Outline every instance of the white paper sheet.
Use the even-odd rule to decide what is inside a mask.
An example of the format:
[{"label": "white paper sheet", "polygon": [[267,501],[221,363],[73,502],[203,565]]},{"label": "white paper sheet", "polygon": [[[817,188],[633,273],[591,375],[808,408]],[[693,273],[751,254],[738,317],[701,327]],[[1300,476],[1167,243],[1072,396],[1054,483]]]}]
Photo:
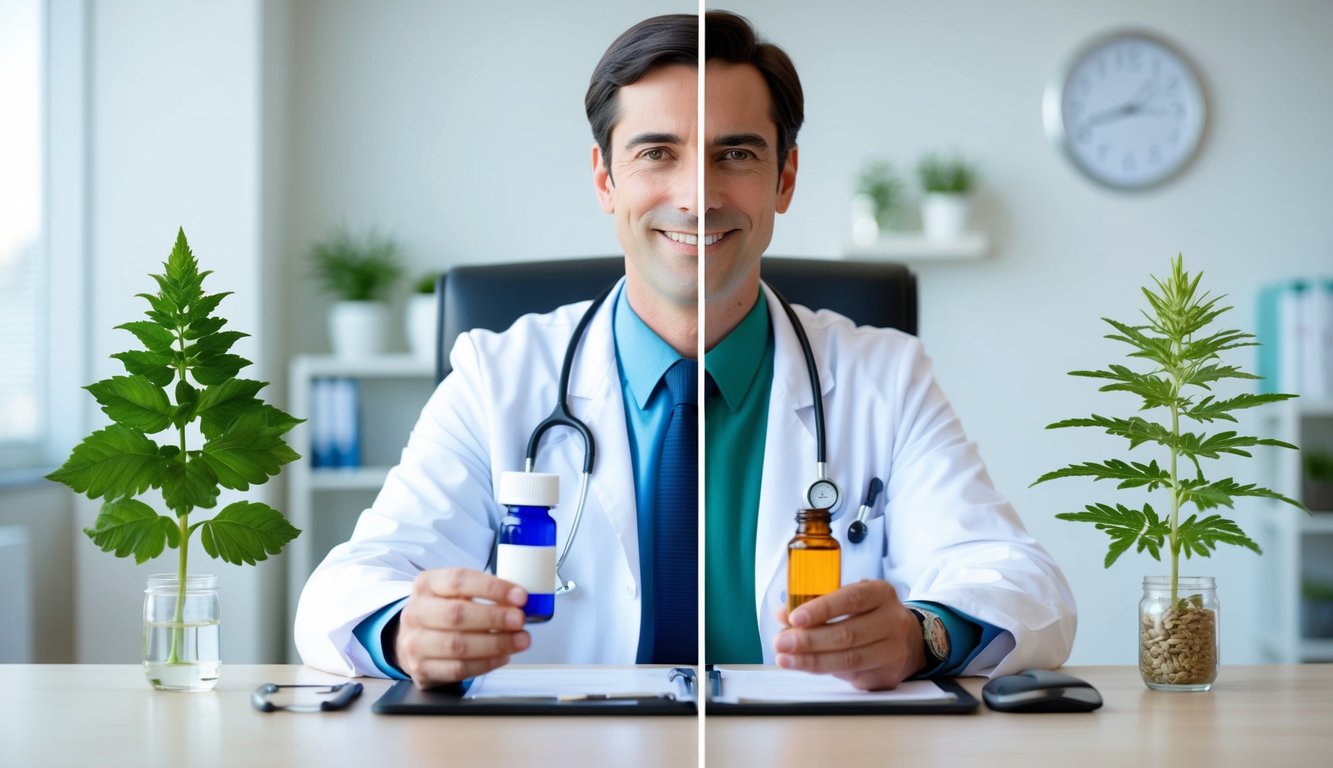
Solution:
[{"label": "white paper sheet", "polygon": [[817,675],[800,671],[777,669],[732,669],[720,667],[722,686],[721,696],[714,699],[722,703],[865,702],[883,701],[904,702],[922,702],[951,701],[957,698],[929,680],[906,681],[891,691],[866,692],[856,689],[849,683],[829,675]]},{"label": "white paper sheet", "polygon": [[506,698],[552,698],[593,695],[600,696],[641,696],[646,697],[675,693],[676,687],[669,679],[669,668],[636,668],[618,667],[556,666],[548,668],[498,669],[474,680],[464,695],[465,699]]}]

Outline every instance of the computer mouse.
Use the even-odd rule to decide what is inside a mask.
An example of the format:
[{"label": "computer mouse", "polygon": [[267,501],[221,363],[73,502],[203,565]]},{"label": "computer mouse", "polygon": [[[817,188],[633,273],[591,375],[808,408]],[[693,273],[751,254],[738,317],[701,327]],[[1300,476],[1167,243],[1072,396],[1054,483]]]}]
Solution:
[{"label": "computer mouse", "polygon": [[1099,692],[1085,681],[1064,673],[1041,669],[1034,669],[995,678],[986,683],[983,688],[983,698],[988,707],[999,711],[1031,713],[1048,712],[1088,712],[1101,707],[1103,702]]}]

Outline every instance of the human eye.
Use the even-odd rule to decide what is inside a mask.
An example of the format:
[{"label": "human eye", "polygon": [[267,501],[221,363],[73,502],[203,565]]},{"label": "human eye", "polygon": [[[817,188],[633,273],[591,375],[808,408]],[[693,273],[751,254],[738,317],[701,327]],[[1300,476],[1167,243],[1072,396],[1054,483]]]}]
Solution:
[{"label": "human eye", "polygon": [[734,162],[751,160],[755,158],[754,153],[748,149],[738,148],[729,148],[722,152],[720,160]]},{"label": "human eye", "polygon": [[669,159],[669,153],[664,147],[652,147],[644,150],[638,155],[640,159],[651,162],[660,162]]}]

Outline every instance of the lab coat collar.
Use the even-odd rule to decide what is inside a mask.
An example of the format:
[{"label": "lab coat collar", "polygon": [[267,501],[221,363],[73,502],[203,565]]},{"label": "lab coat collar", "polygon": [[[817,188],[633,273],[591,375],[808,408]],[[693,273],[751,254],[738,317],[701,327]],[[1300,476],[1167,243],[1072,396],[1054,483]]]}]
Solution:
[{"label": "lab coat collar", "polygon": [[[603,402],[611,383],[619,384],[616,363],[614,335],[612,324],[613,310],[620,293],[624,288],[624,278],[621,279],[600,307],[587,328],[574,359],[570,382],[570,393],[572,397]],[[578,317],[582,316],[588,303],[580,305]],[[623,411],[618,392],[616,404]]]}]

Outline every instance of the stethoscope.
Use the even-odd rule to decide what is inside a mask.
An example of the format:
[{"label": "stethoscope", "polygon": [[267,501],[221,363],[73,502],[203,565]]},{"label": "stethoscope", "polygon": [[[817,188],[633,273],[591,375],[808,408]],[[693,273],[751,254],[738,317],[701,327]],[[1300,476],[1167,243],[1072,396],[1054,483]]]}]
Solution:
[{"label": "stethoscope", "polygon": [[[577,586],[573,580],[566,580],[559,574],[578,532],[586,501],[588,487],[595,460],[595,440],[589,427],[568,410],[568,385],[577,350],[589,324],[600,307],[619,283],[607,288],[592,302],[576,325],[566,349],[560,374],[556,403],[552,413],[537,425],[529,439],[525,459],[525,472],[534,471],[538,446],[545,432],[555,427],[567,427],[578,433],[584,441],[584,460],[580,478],[579,493],[569,535],[557,558],[555,595],[571,593]],[[790,303],[776,290],[768,286],[790,320],[802,350],[813,396],[817,448],[815,477],[806,489],[805,498],[811,508],[837,510],[842,500],[841,490],[828,474],[823,400],[818,368],[805,330]],[[867,530],[865,521],[882,486],[879,478],[872,478],[869,491],[848,531],[848,540],[857,544],[864,540]]]}]

